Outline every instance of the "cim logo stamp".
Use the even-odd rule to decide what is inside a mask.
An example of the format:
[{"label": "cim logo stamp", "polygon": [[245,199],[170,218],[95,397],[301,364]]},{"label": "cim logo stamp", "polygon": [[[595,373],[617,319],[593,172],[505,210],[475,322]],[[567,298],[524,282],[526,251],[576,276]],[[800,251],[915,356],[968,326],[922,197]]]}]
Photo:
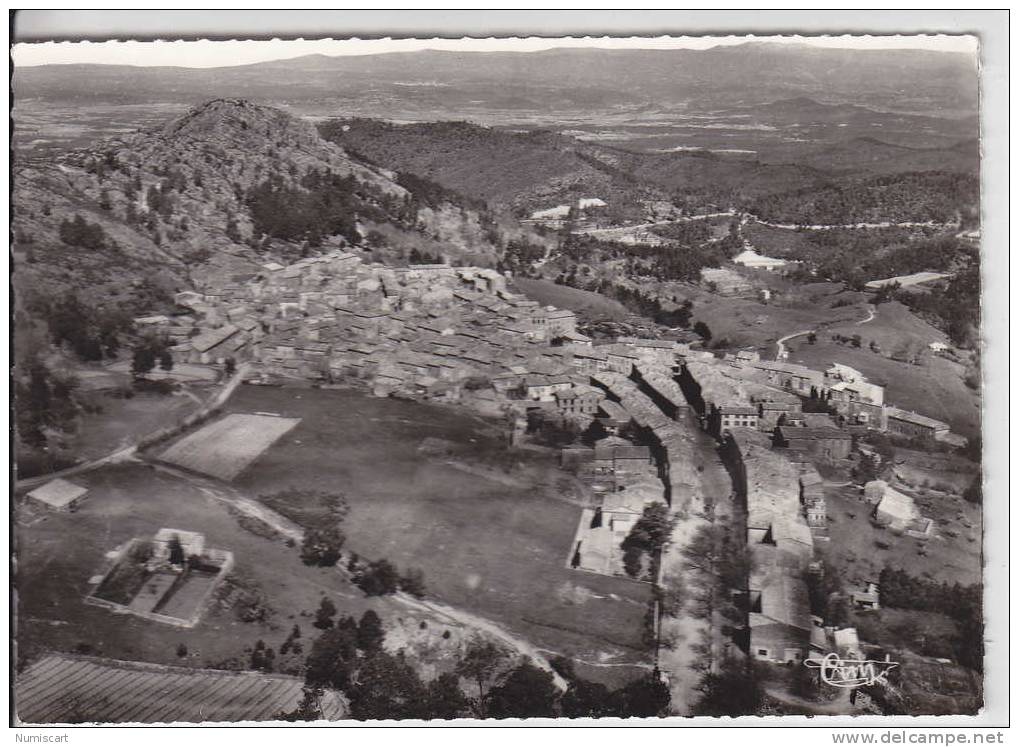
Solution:
[{"label": "cim logo stamp", "polygon": [[832,652],[819,659],[807,659],[804,663],[808,668],[819,669],[821,678],[823,682],[834,687],[845,688],[853,688],[878,684],[886,685],[888,672],[899,666],[899,662],[893,662],[887,657],[883,660],[849,658],[843,659],[839,654]]}]

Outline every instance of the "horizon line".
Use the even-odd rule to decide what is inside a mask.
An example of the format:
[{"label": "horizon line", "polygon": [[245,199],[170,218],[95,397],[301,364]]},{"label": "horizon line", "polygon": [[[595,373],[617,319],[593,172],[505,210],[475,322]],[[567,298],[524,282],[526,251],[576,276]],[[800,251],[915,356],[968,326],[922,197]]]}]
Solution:
[{"label": "horizon line", "polygon": [[[124,41],[112,40],[101,42],[77,41],[18,42],[11,51],[15,69],[77,65],[192,69],[234,68],[317,56],[335,59],[346,57],[369,57],[427,52],[457,54],[529,54],[558,51],[705,51],[756,44],[861,51],[923,51],[944,54],[976,54],[979,48],[978,37],[964,34],[858,35],[728,35],[715,36],[593,37],[432,38],[322,39]],[[135,58],[140,54],[153,55],[149,61],[138,62]],[[229,59],[238,57],[246,59],[231,63]],[[179,62],[182,57],[194,64]]]}]

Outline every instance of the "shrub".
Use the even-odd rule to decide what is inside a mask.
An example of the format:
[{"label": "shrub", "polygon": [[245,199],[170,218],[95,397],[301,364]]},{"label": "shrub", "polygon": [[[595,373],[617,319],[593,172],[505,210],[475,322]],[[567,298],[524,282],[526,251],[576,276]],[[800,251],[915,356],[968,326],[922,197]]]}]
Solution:
[{"label": "shrub", "polygon": [[301,553],[301,559],[307,565],[313,565],[325,567],[336,565],[341,556],[341,549],[345,541],[345,534],[337,527],[327,527],[320,529],[310,529],[306,530],[302,544]]},{"label": "shrub", "polygon": [[400,578],[396,566],[384,559],[370,563],[355,576],[354,583],[368,596],[381,596],[395,593],[400,585]]},{"label": "shrub", "polygon": [[423,572],[419,569],[408,569],[399,579],[400,589],[418,598],[423,598],[425,595],[425,585]]}]

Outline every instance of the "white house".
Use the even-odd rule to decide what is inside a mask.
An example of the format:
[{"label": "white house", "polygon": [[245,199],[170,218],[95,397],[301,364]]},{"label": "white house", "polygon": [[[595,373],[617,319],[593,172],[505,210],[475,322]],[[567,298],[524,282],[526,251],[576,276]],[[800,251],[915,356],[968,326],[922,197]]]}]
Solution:
[{"label": "white house", "polygon": [[764,256],[759,254],[751,248],[748,248],[732,259],[733,263],[741,265],[750,268],[771,271],[783,267],[787,264],[786,260]]},{"label": "white house", "polygon": [[27,494],[28,498],[50,509],[58,511],[73,511],[88,492],[86,488],[58,477],[33,490]]}]

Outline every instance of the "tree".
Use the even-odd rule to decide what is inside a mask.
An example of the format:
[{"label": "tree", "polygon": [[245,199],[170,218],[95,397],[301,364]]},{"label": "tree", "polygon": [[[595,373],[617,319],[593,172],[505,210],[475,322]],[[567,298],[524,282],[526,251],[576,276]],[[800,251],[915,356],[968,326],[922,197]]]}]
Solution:
[{"label": "tree", "polygon": [[697,321],[693,326],[692,331],[696,334],[701,337],[704,342],[709,342],[712,338],[712,334],[707,324],[702,321]]},{"label": "tree", "polygon": [[648,554],[651,559],[651,576],[657,575],[655,571],[659,553],[669,541],[675,524],[675,519],[671,516],[668,507],[663,503],[655,502],[644,507],[643,513],[622,543],[624,554],[624,568],[629,575],[636,577],[641,569],[643,555]]},{"label": "tree", "polygon": [[134,349],[132,360],[131,373],[136,380],[142,378],[154,369],[156,362],[156,355],[152,348],[147,342]]},{"label": "tree", "polygon": [[333,627],[334,623],[333,619],[337,613],[337,609],[334,603],[326,597],[323,597],[315,614],[314,627],[324,630]]},{"label": "tree", "polygon": [[368,596],[381,596],[395,593],[399,586],[399,575],[396,567],[384,558],[370,563],[354,577],[354,583]]},{"label": "tree", "polygon": [[826,557],[822,556],[820,563],[820,572],[807,574],[806,579],[808,594],[810,600],[812,612],[821,617],[826,625],[837,627],[842,627],[848,624],[850,611],[849,600],[841,574],[836,566],[829,561]]},{"label": "tree", "polygon": [[554,716],[559,692],[554,683],[553,674],[538,668],[529,662],[525,662],[511,671],[502,683],[492,689],[488,697],[487,707],[488,715],[498,718],[533,718]]},{"label": "tree", "polygon": [[604,684],[590,682],[580,679],[570,679],[566,692],[561,696],[560,705],[562,715],[571,718],[598,718],[619,716],[618,701]]},{"label": "tree", "polygon": [[666,715],[671,699],[669,688],[662,680],[658,669],[629,683],[614,693],[615,707],[621,717],[638,717],[647,718]]},{"label": "tree", "polygon": [[348,691],[352,716],[357,719],[403,719],[420,718],[426,715],[424,707],[427,702],[426,689],[415,671],[406,661],[402,653],[395,656],[381,652],[365,660],[358,672],[356,683]]},{"label": "tree", "polygon": [[477,686],[478,694],[475,704],[475,715],[479,718],[484,718],[486,713],[487,688],[491,682],[508,661],[509,657],[506,650],[492,642],[476,637],[469,642],[465,651],[455,670],[458,675],[473,682]]},{"label": "tree", "polygon": [[722,716],[736,717],[754,714],[761,704],[762,695],[758,682],[751,667],[733,659],[726,659],[721,663],[719,673],[707,673],[697,687],[702,694],[695,707],[696,715],[717,717]]},{"label": "tree", "polygon": [[173,565],[182,566],[185,561],[185,552],[179,536],[173,535],[168,542],[169,562]]},{"label": "tree", "polygon": [[431,718],[448,720],[457,718],[465,714],[470,704],[459,685],[459,678],[453,671],[441,675],[427,684],[426,691],[426,705],[425,710],[427,717]]},{"label": "tree", "polygon": [[323,718],[321,707],[321,699],[324,693],[323,688],[304,686],[302,698],[294,711],[284,711],[277,714],[275,719],[292,722],[303,721],[316,721]]},{"label": "tree", "polygon": [[273,671],[273,662],[275,658],[275,651],[266,645],[263,640],[258,640],[251,654],[250,661],[251,668],[258,671],[269,672]]},{"label": "tree", "polygon": [[362,616],[357,629],[357,647],[368,655],[381,651],[385,640],[385,634],[381,620],[375,610],[369,609]]},{"label": "tree", "polygon": [[323,567],[335,566],[341,556],[341,551],[345,541],[345,536],[339,526],[334,525],[321,528],[310,528],[305,530],[300,555],[303,562],[307,565],[313,565]]},{"label": "tree", "polygon": [[853,469],[853,475],[857,483],[862,484],[878,479],[882,471],[881,463],[877,456],[861,452],[860,451],[857,462]]},{"label": "tree", "polygon": [[24,411],[28,417],[27,426],[25,436],[29,439],[41,440],[41,445],[45,445],[45,437],[42,433],[42,425],[52,422],[51,401],[51,390],[49,380],[49,372],[45,365],[37,359],[33,359],[29,364],[29,381],[25,400]]},{"label": "tree", "polygon": [[104,248],[106,244],[106,238],[105,233],[101,225],[87,222],[80,214],[76,214],[73,219],[64,219],[59,226],[59,237],[65,244],[91,250],[96,250]]},{"label": "tree", "polygon": [[227,221],[226,230],[226,235],[229,240],[234,243],[241,243],[243,239],[236,221],[233,216],[229,216]]},{"label": "tree", "polygon": [[336,626],[325,631],[316,639],[306,660],[306,684],[311,687],[326,687],[342,690],[347,689],[356,670],[358,660],[357,653],[357,637],[356,622],[352,628],[342,619]]},{"label": "tree", "polygon": [[423,571],[419,569],[407,569],[401,576],[399,582],[400,589],[417,598],[424,598],[426,590]]}]

